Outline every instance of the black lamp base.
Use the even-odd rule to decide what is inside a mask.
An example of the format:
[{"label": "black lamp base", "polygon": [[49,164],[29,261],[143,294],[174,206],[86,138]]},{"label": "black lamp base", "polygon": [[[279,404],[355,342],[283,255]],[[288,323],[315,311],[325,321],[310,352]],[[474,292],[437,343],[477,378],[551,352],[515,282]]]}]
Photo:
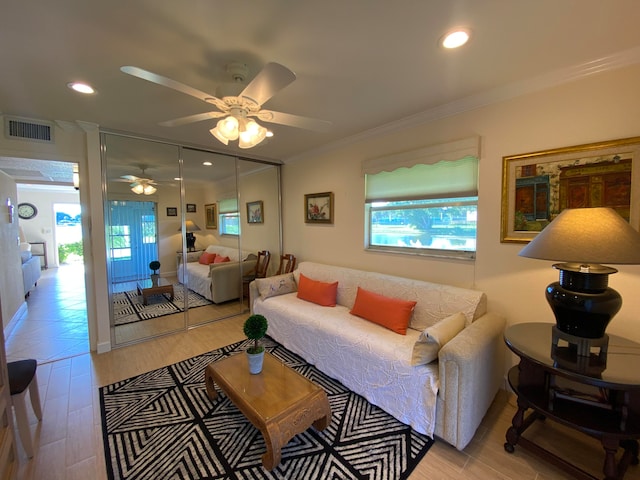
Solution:
[{"label": "black lamp base", "polygon": [[186,238],[187,251],[194,251],[195,249],[195,244],[196,240],[195,235],[191,232],[187,232],[185,236]]},{"label": "black lamp base", "polygon": [[559,264],[553,266],[560,270],[560,281],[550,284],[546,290],[546,298],[555,315],[557,327],[561,331],[574,336],[595,339],[603,337],[608,324],[621,307],[622,299],[619,293],[613,289],[608,287],[608,275],[617,271],[612,268],[600,266],[590,266],[590,271],[584,272],[585,266],[570,264]]}]

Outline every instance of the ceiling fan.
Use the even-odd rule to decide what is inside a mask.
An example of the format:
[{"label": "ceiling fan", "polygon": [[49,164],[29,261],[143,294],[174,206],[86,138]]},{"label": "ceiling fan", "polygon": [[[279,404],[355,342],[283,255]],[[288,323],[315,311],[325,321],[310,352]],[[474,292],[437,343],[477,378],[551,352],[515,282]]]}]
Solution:
[{"label": "ceiling fan", "polygon": [[[193,88],[171,79],[133,66],[121,66],[122,72],[181,92],[199,99],[214,106],[217,110],[188,116],[162,122],[159,125],[172,127],[215,118],[221,118],[210,132],[216,138],[225,145],[230,141],[238,139],[240,148],[250,148],[260,143],[267,135],[267,129],[256,122],[252,117],[267,122],[322,132],[331,128],[331,122],[280,112],[262,109],[263,104],[296,79],[295,73],[279,63],[268,63],[253,79],[250,83],[239,92],[223,92],[220,98]],[[232,63],[227,66],[227,70],[232,76],[237,86],[242,87],[248,71],[247,65],[240,63]]]},{"label": "ceiling fan", "polygon": [[[132,191],[137,194],[151,195],[155,193],[158,189],[154,186],[158,184],[152,179],[139,177],[132,175],[124,175],[120,177],[126,181],[130,182],[130,186]],[[144,175],[144,168],[142,168],[142,175]]]}]

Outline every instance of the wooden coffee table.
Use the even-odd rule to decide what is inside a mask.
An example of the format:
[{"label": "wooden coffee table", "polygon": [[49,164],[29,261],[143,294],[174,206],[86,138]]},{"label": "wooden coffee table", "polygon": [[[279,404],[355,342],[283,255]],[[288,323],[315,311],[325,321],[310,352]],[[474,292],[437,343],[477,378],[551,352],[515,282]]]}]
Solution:
[{"label": "wooden coffee table", "polygon": [[157,286],[153,286],[151,279],[139,280],[137,283],[137,289],[138,295],[141,295],[143,299],[143,305],[148,305],[148,297],[155,295],[160,295],[166,293],[170,294],[170,300],[174,300],[174,292],[173,285],[165,279],[159,277]]},{"label": "wooden coffee table", "polygon": [[331,411],[327,396],[323,389],[281,362],[269,353],[265,353],[263,371],[255,376],[249,373],[248,360],[245,353],[239,353],[209,364],[205,370],[205,382],[208,395],[214,401],[218,396],[214,384],[218,385],[251,423],[261,431],[266,444],[267,451],[262,457],[263,466],[268,470],[275,468],[281,461],[281,448],[285,445],[296,435],[306,430],[312,425],[319,430],[325,429],[330,423]]}]

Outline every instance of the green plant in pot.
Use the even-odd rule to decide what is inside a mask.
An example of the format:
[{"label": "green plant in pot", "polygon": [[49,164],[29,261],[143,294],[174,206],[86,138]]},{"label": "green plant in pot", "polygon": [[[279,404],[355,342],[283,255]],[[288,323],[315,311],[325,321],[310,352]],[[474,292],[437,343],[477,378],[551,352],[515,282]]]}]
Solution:
[{"label": "green plant in pot", "polygon": [[150,276],[152,283],[153,286],[157,286],[159,277],[158,270],[160,269],[161,265],[159,261],[155,260],[149,263],[149,267],[153,272]]},{"label": "green plant in pot", "polygon": [[253,314],[246,319],[243,328],[244,333],[247,338],[254,341],[253,345],[246,350],[249,360],[249,369],[251,374],[257,374],[261,372],[264,358],[264,346],[259,344],[259,340],[265,336],[268,328],[268,324],[267,320],[263,315],[257,314]]}]

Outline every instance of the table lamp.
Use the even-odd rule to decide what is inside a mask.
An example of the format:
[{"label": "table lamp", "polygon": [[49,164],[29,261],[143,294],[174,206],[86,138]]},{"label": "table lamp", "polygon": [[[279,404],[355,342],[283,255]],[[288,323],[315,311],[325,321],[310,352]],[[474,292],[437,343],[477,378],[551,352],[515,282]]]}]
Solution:
[{"label": "table lamp", "polygon": [[[195,251],[195,240],[196,242],[195,236],[193,232],[202,230],[191,220],[186,220],[185,224],[186,234],[186,243],[188,251]],[[182,225],[178,231],[182,232]]]},{"label": "table lamp", "polygon": [[605,330],[612,317],[620,310],[622,299],[618,292],[608,286],[608,276],[618,270],[601,264],[640,264],[640,234],[613,209],[601,207],[588,208],[565,209],[524,248],[519,252],[520,256],[537,259],[564,261],[552,266],[560,271],[559,281],[549,285],[546,290],[546,298],[555,316],[557,329],[572,337],[588,339],[602,339],[605,335]]}]

